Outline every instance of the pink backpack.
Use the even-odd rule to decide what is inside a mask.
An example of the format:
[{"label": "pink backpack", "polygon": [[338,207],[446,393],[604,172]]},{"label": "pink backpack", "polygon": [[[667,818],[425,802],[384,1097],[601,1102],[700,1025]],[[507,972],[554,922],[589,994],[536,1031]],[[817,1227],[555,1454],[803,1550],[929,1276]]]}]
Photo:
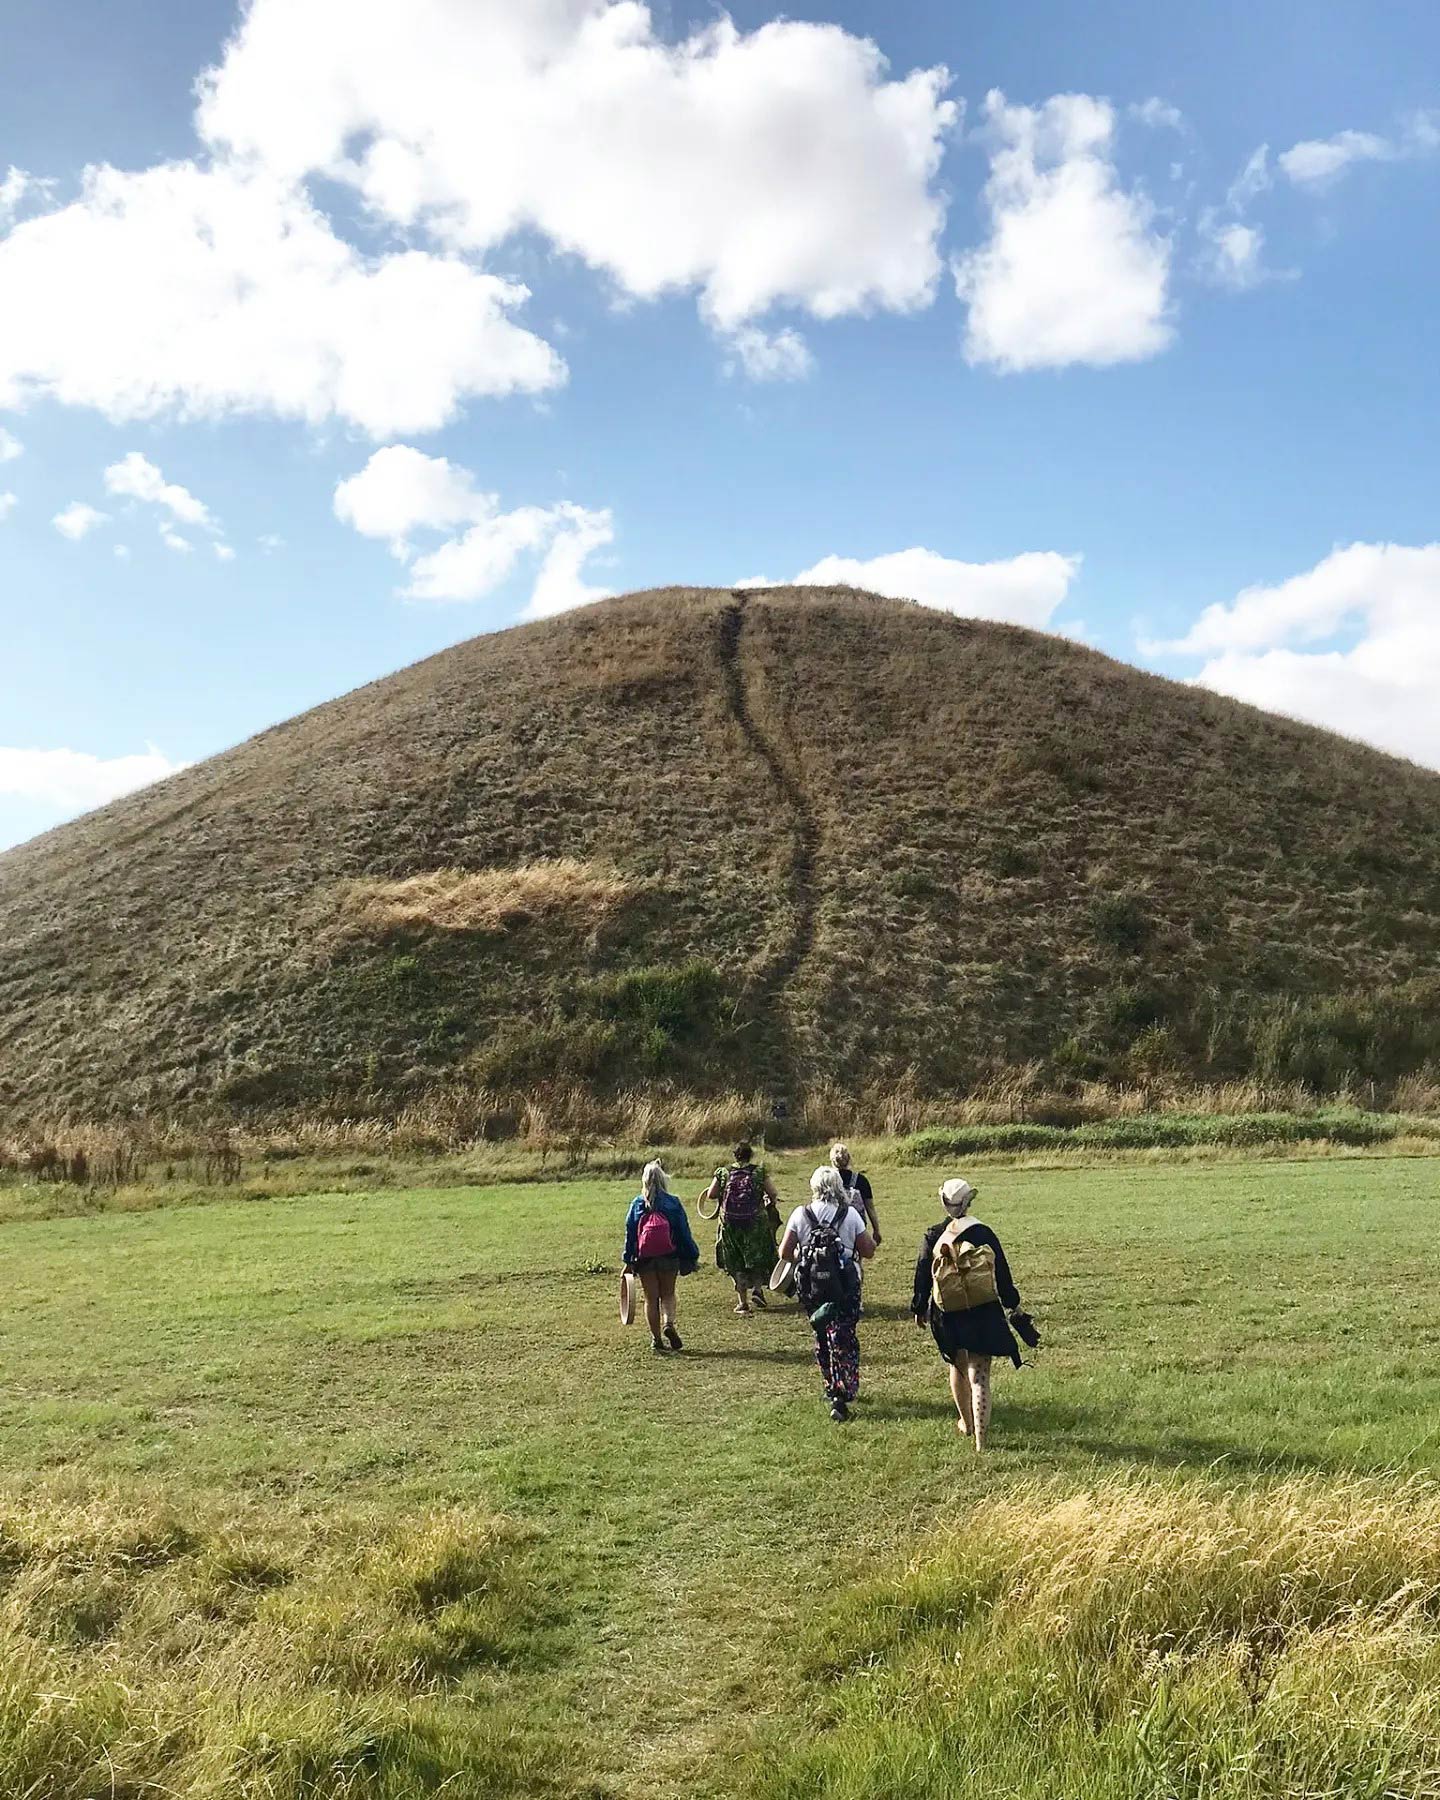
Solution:
[{"label": "pink backpack", "polygon": [[639,1258],[644,1259],[675,1255],[676,1249],[672,1228],[669,1220],[663,1212],[657,1209],[648,1209],[643,1213],[639,1224],[637,1238],[637,1251]]}]

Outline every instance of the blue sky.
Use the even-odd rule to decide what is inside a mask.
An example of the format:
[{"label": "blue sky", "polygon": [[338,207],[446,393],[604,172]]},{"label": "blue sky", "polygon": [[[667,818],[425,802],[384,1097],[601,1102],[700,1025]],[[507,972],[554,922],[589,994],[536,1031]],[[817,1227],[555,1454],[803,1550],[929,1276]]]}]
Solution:
[{"label": "blue sky", "polygon": [[811,574],[1081,636],[1110,652],[1440,764],[1440,597],[1434,324],[1440,254],[1440,15],[1430,3],[1151,7],[1038,3],[705,8],[568,0],[259,0],[247,13],[204,0],[10,0],[0,23],[0,845],[466,636],[625,588]]}]

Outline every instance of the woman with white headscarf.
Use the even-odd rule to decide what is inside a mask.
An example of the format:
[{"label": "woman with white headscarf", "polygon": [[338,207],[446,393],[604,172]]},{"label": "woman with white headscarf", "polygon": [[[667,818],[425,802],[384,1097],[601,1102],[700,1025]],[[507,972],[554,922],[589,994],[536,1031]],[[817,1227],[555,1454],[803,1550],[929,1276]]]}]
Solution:
[{"label": "woman with white headscarf", "polygon": [[995,1356],[1008,1357],[1020,1367],[1020,1353],[1006,1316],[1007,1312],[1030,1342],[1033,1326],[1020,1310],[1020,1297],[998,1236],[970,1213],[977,1190],[968,1182],[957,1177],[943,1183],[938,1194],[947,1216],[925,1233],[915,1268],[912,1312],[920,1329],[928,1324],[948,1372],[959,1432],[971,1438],[977,1452],[983,1451],[991,1411],[990,1386],[991,1362]]},{"label": "woman with white headscarf", "polygon": [[850,1203],[836,1169],[829,1165],[816,1169],[811,1178],[811,1201],[793,1210],[780,1246],[780,1259],[794,1264],[796,1298],[807,1316],[815,1336],[815,1356],[833,1421],[845,1424],[850,1418],[849,1406],[858,1396],[860,1385],[860,1351],[857,1329],[860,1307],[859,1263],[874,1254],[875,1245],[861,1215]]}]

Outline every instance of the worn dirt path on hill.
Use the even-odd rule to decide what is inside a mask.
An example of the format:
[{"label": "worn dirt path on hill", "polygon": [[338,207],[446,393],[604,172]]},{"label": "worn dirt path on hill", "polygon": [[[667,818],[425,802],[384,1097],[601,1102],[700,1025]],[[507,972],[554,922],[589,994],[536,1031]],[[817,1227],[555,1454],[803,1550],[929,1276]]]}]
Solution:
[{"label": "worn dirt path on hill", "polygon": [[717,647],[729,709],[749,748],[763,763],[780,798],[790,839],[787,893],[791,909],[790,927],[775,950],[759,961],[751,977],[745,1008],[766,1038],[776,1083],[780,1090],[796,1081],[796,1061],[786,1008],[788,989],[814,947],[817,918],[815,875],[821,832],[804,786],[776,741],[758,723],[751,709],[740,654],[748,597],[747,590],[733,590],[731,601],[721,612]]}]

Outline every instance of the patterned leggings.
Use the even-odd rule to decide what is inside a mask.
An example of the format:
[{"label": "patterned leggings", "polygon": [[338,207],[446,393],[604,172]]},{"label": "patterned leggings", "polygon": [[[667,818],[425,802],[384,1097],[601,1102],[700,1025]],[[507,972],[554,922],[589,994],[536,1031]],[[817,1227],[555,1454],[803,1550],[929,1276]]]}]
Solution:
[{"label": "patterned leggings", "polygon": [[832,1320],[815,1328],[815,1358],[828,1394],[832,1399],[855,1400],[860,1388],[860,1353],[855,1317]]}]

